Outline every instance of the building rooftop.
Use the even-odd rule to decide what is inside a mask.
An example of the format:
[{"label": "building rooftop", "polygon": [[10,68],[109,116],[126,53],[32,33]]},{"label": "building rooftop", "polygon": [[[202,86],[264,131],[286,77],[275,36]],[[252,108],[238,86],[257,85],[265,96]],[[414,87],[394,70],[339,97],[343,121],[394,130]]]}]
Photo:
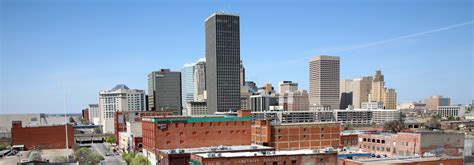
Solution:
[{"label": "building rooftop", "polygon": [[223,157],[227,158],[236,157],[244,157],[265,156],[280,156],[289,155],[287,156],[296,155],[305,155],[326,154],[335,154],[338,152],[326,150],[312,150],[306,149],[304,150],[297,150],[277,151],[272,151],[252,152],[239,152],[219,153],[207,153],[195,154],[197,155],[204,158],[216,158]]},{"label": "building rooftop", "polygon": [[178,153],[190,153],[195,154],[199,153],[218,152],[228,152],[239,151],[258,150],[272,150],[275,148],[259,145],[240,145],[238,146],[220,146],[208,147],[192,148],[180,149],[160,150],[160,152],[169,154]]},{"label": "building rooftop", "polygon": [[363,158],[351,160],[357,162],[364,164],[385,164],[404,163],[411,163],[429,161],[444,160],[463,159],[463,157],[424,157],[415,156],[411,157],[407,157],[389,158]]},{"label": "building rooftop", "polygon": [[146,117],[142,118],[142,121],[148,121],[160,124],[173,123],[185,123],[204,122],[217,122],[236,121],[250,121],[253,119],[250,117],[227,117],[223,116],[209,115],[210,116],[199,117],[195,117],[197,116],[182,118],[176,117],[170,116],[172,117]]}]

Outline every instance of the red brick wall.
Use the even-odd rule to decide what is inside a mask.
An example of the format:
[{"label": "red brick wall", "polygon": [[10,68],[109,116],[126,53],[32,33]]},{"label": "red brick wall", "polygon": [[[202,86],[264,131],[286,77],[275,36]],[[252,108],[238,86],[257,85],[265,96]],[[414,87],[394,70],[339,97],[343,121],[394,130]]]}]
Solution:
[{"label": "red brick wall", "polygon": [[[380,164],[390,164],[395,165],[393,164],[400,165],[444,165],[442,164],[449,165],[463,165],[464,163],[463,159],[461,158],[457,159],[453,159],[439,160],[426,161],[410,162],[400,162],[396,163],[392,162],[389,163],[385,162],[380,162]],[[343,162],[344,165],[363,165],[363,163],[352,160],[346,159]],[[371,162],[371,164],[376,164],[376,162]],[[339,163],[340,165],[342,164],[340,163]]]},{"label": "red brick wall", "polygon": [[[253,136],[255,138],[263,135],[268,134],[268,146],[274,147],[277,150],[285,150],[308,149],[314,149],[319,148],[332,147],[337,148],[340,144],[340,123],[316,123],[310,124],[304,123],[306,124],[279,125],[271,125],[271,128],[267,134],[265,131],[260,131],[260,136],[257,131],[254,130],[253,133],[258,134]],[[264,130],[267,126],[260,124],[262,129],[260,130]],[[253,141],[259,141],[257,139]]]},{"label": "red brick wall", "polygon": [[325,154],[303,155],[286,155],[264,156],[242,157],[230,157],[204,158],[197,155],[191,155],[191,160],[199,162],[203,165],[209,164],[210,165],[222,164],[231,165],[243,165],[241,164],[250,165],[261,165],[265,162],[267,165],[271,165],[276,162],[280,165],[286,164],[287,165],[291,165],[293,161],[296,161],[296,165],[305,165],[309,164],[313,165],[322,164],[333,165],[337,164],[337,153],[331,154]]},{"label": "red brick wall", "polygon": [[143,135],[143,143],[146,150],[155,151],[152,149],[164,149],[187,148],[193,148],[222,145],[226,146],[239,145],[250,145],[250,131],[251,121],[240,121],[206,122],[184,123],[177,123],[163,124],[167,127],[164,129],[159,129],[159,125],[151,122],[143,121],[142,125]]},{"label": "red brick wall", "polygon": [[[66,133],[65,135],[66,130],[64,125],[54,126],[29,127],[21,128],[21,123],[18,125],[14,125],[11,130],[12,134],[12,145],[25,145],[25,149],[29,150],[34,149],[59,149],[66,148]],[[74,130],[72,125],[68,124],[68,143],[70,149],[72,146],[75,143],[74,138]]]},{"label": "red brick wall", "polygon": [[357,146],[358,144],[358,135],[356,134],[351,134],[349,135],[341,135],[340,138],[341,139],[340,142],[341,146],[346,147]]}]

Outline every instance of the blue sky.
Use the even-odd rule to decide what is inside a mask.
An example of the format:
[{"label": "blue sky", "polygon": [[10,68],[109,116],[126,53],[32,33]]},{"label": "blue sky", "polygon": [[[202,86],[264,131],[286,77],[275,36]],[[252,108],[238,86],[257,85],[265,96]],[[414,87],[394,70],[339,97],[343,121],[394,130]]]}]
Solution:
[{"label": "blue sky", "polygon": [[[132,88],[146,89],[148,72],[162,68],[178,70],[186,63],[193,62],[204,56],[205,48],[204,19],[215,11],[224,10],[240,13],[241,19],[241,57],[246,68],[247,79],[261,84],[269,82],[275,85],[282,80],[298,81],[301,88],[309,89],[308,61],[310,57],[322,54],[337,55],[341,57],[341,79],[350,79],[374,74],[375,70],[381,70],[385,75],[386,85],[397,90],[399,102],[419,100],[435,94],[451,97],[453,103],[468,103],[474,98],[473,79],[473,44],[473,1],[421,1],[417,0],[395,1],[279,1],[145,1],[72,0],[68,1],[36,0],[1,0],[1,92],[1,113],[62,113],[65,95],[67,112],[78,112],[88,104],[98,102],[98,91],[112,88],[117,84],[125,84]],[[468,24],[433,32],[422,33],[462,23]],[[418,33],[423,34],[403,38]]]}]

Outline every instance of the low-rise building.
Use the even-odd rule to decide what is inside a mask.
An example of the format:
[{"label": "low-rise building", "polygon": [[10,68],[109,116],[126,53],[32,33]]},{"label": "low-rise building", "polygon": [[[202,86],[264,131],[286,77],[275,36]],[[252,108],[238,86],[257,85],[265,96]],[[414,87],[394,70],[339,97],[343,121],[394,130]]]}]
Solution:
[{"label": "low-rise building", "polygon": [[251,132],[252,134],[251,139],[253,144],[263,145],[273,147],[277,150],[288,150],[311,149],[316,149],[330,147],[339,147],[340,143],[340,123],[291,123],[281,124],[271,123],[267,121],[263,120],[257,120],[252,124],[252,128]]},{"label": "low-rise building", "polygon": [[190,116],[200,116],[207,115],[207,103],[205,102],[196,102],[192,101],[187,103],[187,115]]},{"label": "low-rise building", "polygon": [[285,165],[289,165],[326,164],[337,164],[337,152],[329,152],[318,150],[293,150],[291,151],[278,151],[256,152],[243,152],[221,153],[210,153],[192,154],[190,162],[191,165],[215,165],[219,164],[234,165],[246,164],[247,165],[276,165],[280,164]]},{"label": "low-rise building", "polygon": [[[142,127],[141,118],[145,116],[169,116],[173,115],[173,111],[127,111],[123,112],[114,112],[114,133],[117,139],[116,143],[123,152],[136,151],[134,152],[141,151],[143,147],[142,140]],[[124,144],[120,143],[124,142]]]},{"label": "low-rise building", "polygon": [[336,121],[341,123],[342,124],[364,125],[375,124],[382,124],[388,121],[395,121],[400,120],[401,114],[399,110],[390,109],[347,109],[343,110],[334,110],[334,115],[336,119]]},{"label": "low-rise building", "polygon": [[376,102],[362,102],[362,108],[360,109],[384,109],[384,103],[380,101]]},{"label": "low-rise building", "polygon": [[71,124],[66,125],[68,126],[62,125],[38,126],[22,127],[22,121],[13,121],[11,131],[12,141],[12,145],[24,145],[24,149],[28,150],[41,149],[63,149],[67,146],[71,149],[74,143],[74,130]]},{"label": "low-rise building", "polygon": [[450,165],[460,165],[464,164],[464,162],[463,157],[422,157],[416,156],[414,157],[408,157],[386,158],[363,158],[349,159],[345,159],[343,163],[345,165],[379,165],[381,164],[400,165],[445,165],[443,164]]},{"label": "low-rise building", "polygon": [[295,123],[316,122],[335,122],[335,120],[334,115],[332,111],[268,111],[264,112],[252,112],[252,119],[255,120],[267,120],[273,123]]},{"label": "low-rise building", "polygon": [[415,132],[411,133],[405,132],[400,132],[396,134],[390,133],[382,133],[360,134],[359,137],[359,147],[362,151],[390,157],[401,156],[420,156],[433,154],[438,155],[459,156],[463,156],[464,140],[464,134],[460,133],[434,132]]},{"label": "low-rise building", "polygon": [[156,161],[160,165],[179,165],[188,164],[190,160],[191,154],[212,153],[221,153],[244,152],[260,152],[275,151],[272,147],[263,146],[259,145],[241,145],[237,146],[223,146],[207,147],[195,148],[177,149],[163,150],[157,151],[160,159]]},{"label": "low-rise building", "polygon": [[456,105],[458,106],[438,106],[437,113],[442,117],[462,117],[464,115],[465,111],[465,107],[460,105]]},{"label": "low-rise building", "polygon": [[226,146],[239,145],[251,145],[250,139],[251,117],[229,117],[212,115],[204,117],[176,116],[158,117],[146,117],[142,118],[143,152],[150,160],[157,160],[157,151],[161,150],[183,148],[189,148],[208,147],[222,145]]}]

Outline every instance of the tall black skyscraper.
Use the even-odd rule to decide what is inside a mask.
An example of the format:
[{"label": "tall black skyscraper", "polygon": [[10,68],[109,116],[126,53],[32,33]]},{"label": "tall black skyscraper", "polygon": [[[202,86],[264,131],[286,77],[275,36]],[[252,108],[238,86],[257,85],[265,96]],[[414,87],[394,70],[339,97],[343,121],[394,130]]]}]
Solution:
[{"label": "tall black skyscraper", "polygon": [[240,30],[239,15],[227,13],[219,12],[208,17],[205,22],[206,34],[206,84],[207,98],[208,114],[213,114],[216,112],[226,112],[230,110],[236,110],[240,109]]}]

